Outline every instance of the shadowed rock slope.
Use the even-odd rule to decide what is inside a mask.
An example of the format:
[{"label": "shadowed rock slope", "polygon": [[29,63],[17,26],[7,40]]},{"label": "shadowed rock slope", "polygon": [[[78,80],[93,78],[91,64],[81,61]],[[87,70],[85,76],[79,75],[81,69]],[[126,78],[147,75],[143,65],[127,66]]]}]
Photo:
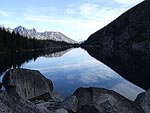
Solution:
[{"label": "shadowed rock slope", "polygon": [[146,0],[134,7],[129,10],[123,14],[115,20],[109,24],[105,27],[91,35],[83,44],[85,46],[93,46],[91,47],[97,46],[101,48],[102,49],[109,50],[113,52],[116,49],[122,47],[130,49],[139,50],[145,52],[150,52],[150,1],[148,0]]}]

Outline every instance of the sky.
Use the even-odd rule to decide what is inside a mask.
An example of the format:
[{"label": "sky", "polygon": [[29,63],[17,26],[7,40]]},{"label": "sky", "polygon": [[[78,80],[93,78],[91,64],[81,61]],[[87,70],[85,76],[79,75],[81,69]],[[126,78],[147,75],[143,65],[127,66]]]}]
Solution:
[{"label": "sky", "polygon": [[73,39],[77,41],[81,41],[85,40],[93,33],[102,28],[126,11],[137,4],[143,1],[144,0],[2,0],[0,4],[0,25],[4,25],[6,27],[14,28],[20,25],[29,29],[35,28],[36,30],[40,32],[47,31],[57,31],[62,33],[68,37]]}]

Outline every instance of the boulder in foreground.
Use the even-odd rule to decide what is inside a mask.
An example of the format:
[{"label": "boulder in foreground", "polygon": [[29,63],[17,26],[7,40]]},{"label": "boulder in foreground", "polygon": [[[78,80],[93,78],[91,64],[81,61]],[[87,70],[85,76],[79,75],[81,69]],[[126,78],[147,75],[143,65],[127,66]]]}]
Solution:
[{"label": "boulder in foreground", "polygon": [[[77,100],[79,100],[74,103],[75,105],[76,103],[77,109],[74,109],[74,107],[67,108],[66,109],[73,112],[75,111],[77,113],[145,113],[141,106],[136,105],[136,104],[129,100],[117,93],[111,90],[104,89],[102,88],[97,88],[91,87],[89,88],[79,88],[74,92],[73,96],[76,96]],[[74,102],[74,98],[72,98],[73,100],[66,100],[64,101]],[[67,103],[69,102],[65,102],[63,103]],[[70,109],[72,108],[72,110]]]},{"label": "boulder in foreground", "polygon": [[7,71],[2,80],[4,85],[4,86],[9,94],[12,94],[16,96],[20,97],[24,99],[33,99],[38,97],[43,98],[49,98],[51,93],[52,93],[53,87],[52,81],[44,77],[40,72],[35,70],[21,69],[12,69],[12,70]]},{"label": "boulder in foreground", "polygon": [[138,95],[136,99],[135,98],[135,103],[137,103],[137,104],[142,106],[142,107],[145,111],[146,113],[150,113],[150,88],[149,90]]},{"label": "boulder in foreground", "polygon": [[0,93],[0,113],[48,113],[50,112],[46,109],[44,109],[40,108],[33,103],[29,101],[21,99],[16,98],[16,97],[5,92],[1,92],[3,93]]}]

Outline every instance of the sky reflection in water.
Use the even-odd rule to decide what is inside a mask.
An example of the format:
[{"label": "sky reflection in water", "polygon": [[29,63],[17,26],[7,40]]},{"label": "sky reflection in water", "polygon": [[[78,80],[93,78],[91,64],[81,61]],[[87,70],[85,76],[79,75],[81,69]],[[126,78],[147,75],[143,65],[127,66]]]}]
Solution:
[{"label": "sky reflection in water", "polygon": [[70,95],[74,92],[76,88],[81,87],[90,87],[92,86],[105,88],[114,90],[132,100],[134,100],[137,94],[144,91],[144,90],[138,87],[119,76],[118,74],[105,65],[99,61],[98,61],[89,55],[85,50],[79,48],[77,49],[73,49],[68,52],[60,57],[55,57],[51,58],[47,57],[40,57],[35,61],[31,61],[21,66],[24,68],[35,69],[40,71],[43,75],[52,80],[54,85],[54,92],[56,92],[60,93],[64,96],[66,96]]}]

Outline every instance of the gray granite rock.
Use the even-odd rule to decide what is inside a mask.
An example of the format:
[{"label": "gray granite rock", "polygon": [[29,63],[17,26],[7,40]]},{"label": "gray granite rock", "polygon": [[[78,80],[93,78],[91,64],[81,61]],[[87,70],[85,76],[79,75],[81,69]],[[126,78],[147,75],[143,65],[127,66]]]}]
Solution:
[{"label": "gray granite rock", "polygon": [[127,99],[121,95],[111,90],[104,89],[102,88],[97,88],[92,87],[88,88],[79,88],[75,91],[73,95],[77,97],[78,101],[77,112],[80,113],[145,113],[143,109],[142,108],[131,101]]},{"label": "gray granite rock", "polygon": [[68,113],[68,111],[62,108],[60,109],[58,109],[53,112],[54,113]]},{"label": "gray granite rock", "polygon": [[50,110],[51,111],[56,109],[56,103],[53,101],[49,102],[51,101],[47,102],[44,102],[36,105],[38,106],[38,107]]},{"label": "gray granite rock", "polygon": [[52,93],[51,97],[53,101],[54,100],[56,102],[61,102],[66,98],[64,97],[59,93]]},{"label": "gray granite rock", "polygon": [[4,85],[4,86],[8,92],[9,93],[17,97],[20,97],[24,99],[33,99],[37,97],[42,98],[49,98],[51,93],[52,93],[53,87],[52,81],[44,77],[40,72],[35,70],[21,69],[12,69],[12,70],[7,71],[2,80]]},{"label": "gray granite rock", "polygon": [[42,108],[49,109],[47,110],[53,111],[61,108],[65,108],[64,107],[60,107],[62,102],[63,102],[63,99],[62,99],[60,94],[52,94],[50,99],[46,100],[48,101],[39,100],[35,100],[34,103],[38,106]]},{"label": "gray granite rock", "polygon": [[150,88],[149,90],[138,95],[136,99],[135,98],[135,103],[136,103],[142,106],[142,107],[146,113],[150,113]]},{"label": "gray granite rock", "polygon": [[0,95],[0,113],[51,113],[47,110],[42,108],[40,108],[33,103],[27,100],[21,99],[16,98],[15,96],[11,95],[6,92],[1,92]]},{"label": "gray granite rock", "polygon": [[78,100],[76,96],[71,96],[67,98],[63,101],[61,106],[63,107],[61,108],[64,108],[68,110],[69,111],[77,112],[78,102]]}]

